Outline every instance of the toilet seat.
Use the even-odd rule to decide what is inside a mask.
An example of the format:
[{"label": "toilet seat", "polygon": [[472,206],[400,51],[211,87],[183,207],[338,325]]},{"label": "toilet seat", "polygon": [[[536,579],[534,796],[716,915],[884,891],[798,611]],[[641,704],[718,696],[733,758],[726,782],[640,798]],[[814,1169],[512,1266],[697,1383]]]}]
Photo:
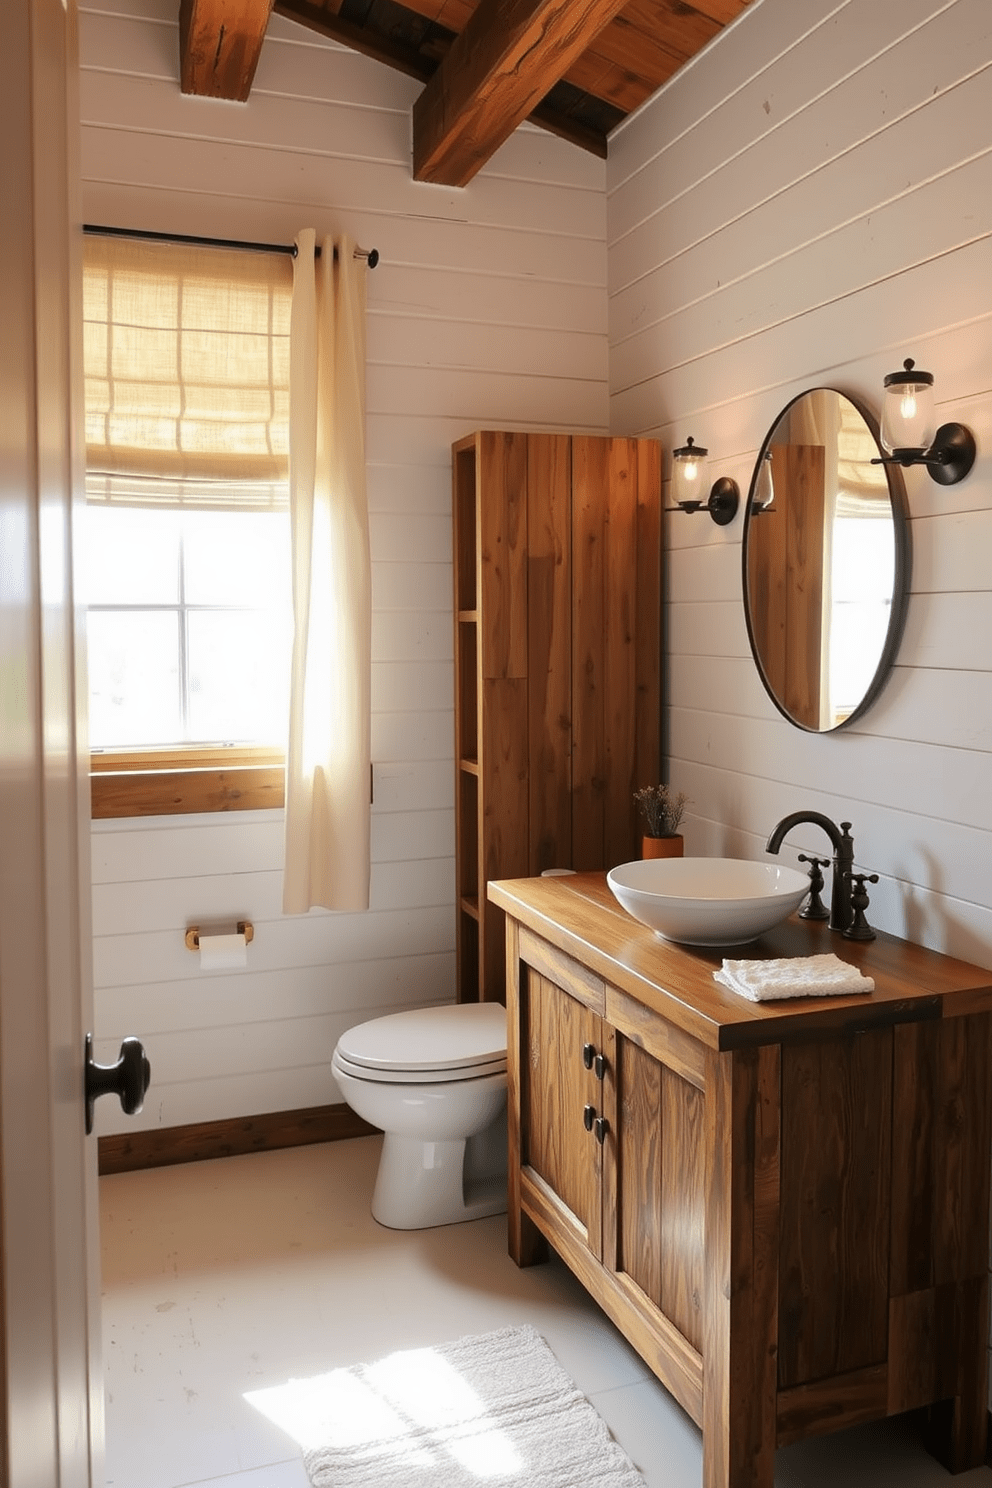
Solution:
[{"label": "toilet seat", "polygon": [[506,1013],[501,1003],[448,1005],[383,1016],[352,1028],[340,1037],[334,1056],[344,1071],[357,1079],[402,1084],[421,1084],[468,1080],[506,1072]]},{"label": "toilet seat", "polygon": [[336,1050],[332,1060],[332,1069],[345,1073],[355,1079],[379,1083],[412,1085],[437,1084],[476,1079],[496,1075],[506,1076],[506,1059],[495,1060],[483,1064],[454,1068],[406,1070],[402,1069],[373,1069],[353,1063]]}]

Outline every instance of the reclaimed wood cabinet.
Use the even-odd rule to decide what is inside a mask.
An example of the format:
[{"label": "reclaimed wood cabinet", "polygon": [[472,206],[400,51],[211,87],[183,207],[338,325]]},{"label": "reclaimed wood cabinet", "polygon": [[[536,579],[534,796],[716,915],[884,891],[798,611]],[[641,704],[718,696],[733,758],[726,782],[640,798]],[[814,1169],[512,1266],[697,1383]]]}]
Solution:
[{"label": "reclaimed wood cabinet", "polygon": [[457,935],[457,993],[459,1000],[503,1000],[505,980],[503,914],[485,898],[489,879],[534,874],[553,867],[606,868],[636,855],[637,827],[633,791],[659,778],[661,671],[661,456],[658,441],[555,434],[478,431],[453,445],[453,520]]},{"label": "reclaimed wood cabinet", "polygon": [[992,973],[885,935],[866,945],[844,941],[821,924],[794,919],[747,948],[753,956],[806,955],[833,949],[876,981],[873,995],[747,1004],[712,981],[722,953],[664,943],[622,912],[600,874],[492,883],[489,894],[506,912],[510,1161],[509,1244],[518,1265],[542,1260],[549,1241],[703,1431],[704,1488],[772,1488],[775,1447],[812,1435],[925,1406],[929,1447],[953,1472],[982,1463],[986,1444],[989,1192],[992,1151]]}]

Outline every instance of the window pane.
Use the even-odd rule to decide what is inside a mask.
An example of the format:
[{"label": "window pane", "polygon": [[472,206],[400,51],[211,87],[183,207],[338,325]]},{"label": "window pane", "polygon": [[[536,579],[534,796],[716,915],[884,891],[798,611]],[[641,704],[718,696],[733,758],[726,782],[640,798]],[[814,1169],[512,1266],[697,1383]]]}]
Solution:
[{"label": "window pane", "polygon": [[288,619],[281,624],[272,615],[247,612],[192,612],[188,616],[189,656],[189,731],[192,742],[256,742],[284,746],[288,727],[288,692],[290,629]]},{"label": "window pane", "polygon": [[186,602],[193,605],[280,607],[290,605],[289,513],[223,512],[203,511],[186,513],[184,518]]},{"label": "window pane", "polygon": [[88,659],[90,682],[90,739],[92,748],[121,748],[150,743],[171,744],[183,739],[179,686],[179,637],[177,612],[129,612],[95,611],[88,615]]},{"label": "window pane", "polygon": [[179,512],[126,508],[115,509],[87,506],[83,523],[84,544],[82,569],[85,601],[89,603],[108,605],[147,604],[158,605],[177,604],[179,597]]}]

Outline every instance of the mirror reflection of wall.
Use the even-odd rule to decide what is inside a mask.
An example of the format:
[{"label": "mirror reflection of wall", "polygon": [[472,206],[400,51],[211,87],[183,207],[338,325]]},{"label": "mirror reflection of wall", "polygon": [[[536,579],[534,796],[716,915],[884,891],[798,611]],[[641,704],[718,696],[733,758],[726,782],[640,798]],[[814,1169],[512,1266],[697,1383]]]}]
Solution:
[{"label": "mirror reflection of wall", "polygon": [[[814,389],[789,404],[768,435],[756,465],[744,533],[744,587],[749,636],[762,680],[781,711],[801,728],[819,732],[834,730],[861,713],[878,691],[895,650],[902,621],[902,559],[901,488],[891,467],[871,463],[880,453],[872,427],[853,401],[830,389]],[[772,504],[759,510],[759,492],[769,466],[775,495]]]}]

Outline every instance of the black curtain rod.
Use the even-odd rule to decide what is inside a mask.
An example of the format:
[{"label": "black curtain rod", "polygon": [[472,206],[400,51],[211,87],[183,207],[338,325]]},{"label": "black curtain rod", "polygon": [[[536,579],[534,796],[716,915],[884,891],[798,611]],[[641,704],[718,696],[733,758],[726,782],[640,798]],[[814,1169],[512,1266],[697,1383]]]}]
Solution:
[{"label": "black curtain rod", "polygon": [[[231,248],[253,251],[279,253],[297,257],[296,244],[290,245],[254,242],[208,237],[130,229],[100,225],[84,224],[84,232],[99,235],[134,238],[142,240],[189,244],[199,246]],[[353,257],[366,260],[370,269],[374,269],[379,261],[379,254],[376,248],[367,250],[356,246]],[[319,244],[316,248],[316,256],[320,257],[321,251]]]}]

